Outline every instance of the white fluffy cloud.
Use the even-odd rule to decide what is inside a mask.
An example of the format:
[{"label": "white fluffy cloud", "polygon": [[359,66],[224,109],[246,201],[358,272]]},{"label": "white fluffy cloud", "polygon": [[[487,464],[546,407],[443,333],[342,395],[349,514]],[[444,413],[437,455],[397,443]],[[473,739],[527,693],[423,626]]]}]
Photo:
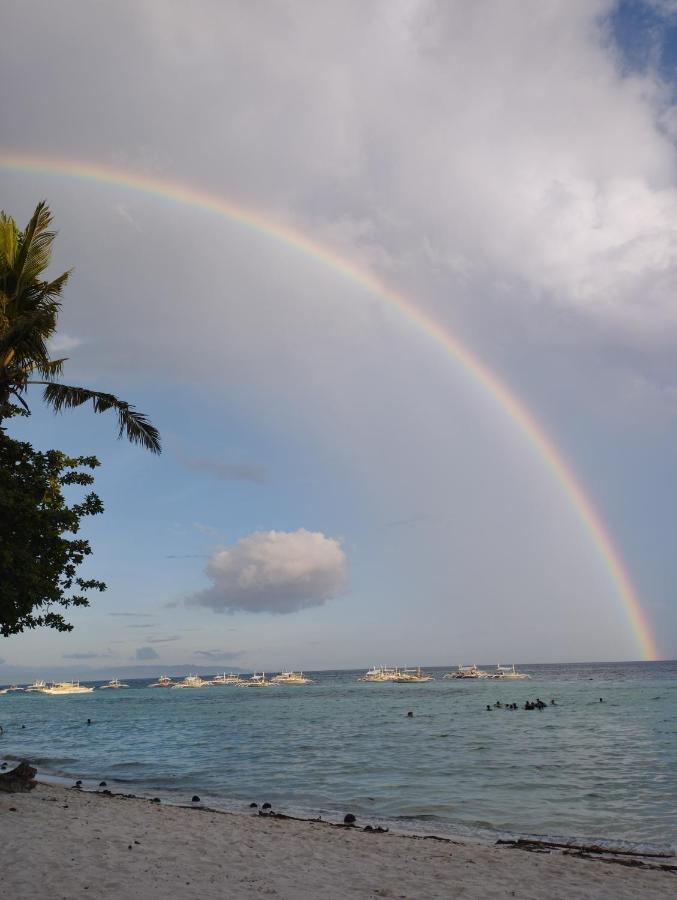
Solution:
[{"label": "white fluffy cloud", "polygon": [[207,566],[207,573],[214,585],[191,599],[191,604],[209,607],[218,612],[234,611],[265,612],[283,614],[321,605],[340,594],[347,585],[347,561],[339,541],[321,533],[300,529],[294,532],[271,531],[254,533],[239,540],[233,546],[214,552]]}]

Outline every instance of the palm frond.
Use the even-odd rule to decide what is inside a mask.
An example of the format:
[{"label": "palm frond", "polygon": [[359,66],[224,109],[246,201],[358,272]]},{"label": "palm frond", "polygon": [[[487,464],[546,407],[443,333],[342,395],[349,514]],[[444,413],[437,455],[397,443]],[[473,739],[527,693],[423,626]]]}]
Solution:
[{"label": "palm frond", "polygon": [[11,217],[6,215],[3,211],[0,215],[0,266],[3,272],[13,267],[18,247],[19,234],[15,220]]},{"label": "palm frond", "polygon": [[159,432],[149,421],[145,415],[139,412],[131,405],[109,393],[94,391],[85,388],[64,385],[52,382],[31,381],[27,383],[45,385],[43,396],[46,403],[58,412],[64,409],[77,407],[91,400],[93,409],[97,414],[114,408],[118,415],[119,437],[126,436],[131,442],[137,443],[154,453],[161,453],[161,445]]},{"label": "palm frond", "polygon": [[19,284],[25,284],[36,279],[47,267],[51,258],[52,246],[57,232],[47,230],[52,221],[52,215],[45,201],[40,201],[19,241],[19,250],[15,260],[14,268]]},{"label": "palm frond", "polygon": [[19,367],[33,364],[37,366],[49,364],[49,352],[45,341],[54,333],[50,310],[38,310],[31,313],[13,319],[8,327],[0,332],[0,357],[4,358],[13,351],[12,358]]},{"label": "palm frond", "polygon": [[46,362],[33,362],[16,371],[16,375],[17,379],[23,379],[25,383],[32,372],[36,372],[43,377],[51,379],[55,377],[63,374],[63,364],[68,361],[68,357],[55,360],[50,360]]}]

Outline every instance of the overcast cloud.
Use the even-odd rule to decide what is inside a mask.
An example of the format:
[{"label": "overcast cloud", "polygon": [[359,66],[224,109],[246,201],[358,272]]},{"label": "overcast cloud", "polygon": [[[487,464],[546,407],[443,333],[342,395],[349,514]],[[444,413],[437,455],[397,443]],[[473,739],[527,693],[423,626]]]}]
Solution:
[{"label": "overcast cloud", "polygon": [[[666,536],[677,532],[677,302],[677,110],[673,90],[649,56],[630,67],[615,37],[615,0],[347,0],[258,4],[243,0],[120,0],[116,4],[27,0],[6,6],[0,80],[13,88],[3,113],[3,142],[17,151],[97,162],[187,184],[288,225],[381,279],[458,336],[518,392],[581,477],[654,619],[677,631],[671,600],[677,564]],[[164,609],[161,628],[180,633],[178,596],[215,611],[308,612],[293,624],[323,616],[327,629],[319,664],[334,639],[352,649],[359,629],[367,664],[381,639],[446,652],[478,639],[494,658],[508,640],[525,658],[584,658],[629,656],[637,649],[607,571],[562,487],[518,429],[466,372],[387,304],[322,263],[222,217],[125,189],[32,173],[3,173],[3,204],[24,218],[39,197],[48,196],[60,227],[58,265],[75,267],[62,322],[68,378],[116,389],[154,415],[171,450],[151,467],[117,445],[101,476],[111,472],[107,508],[110,591],[103,600],[123,609]],[[59,431],[51,418],[44,431],[88,448],[108,423]],[[581,635],[580,623],[592,605],[600,617]],[[339,604],[326,602],[345,593],[350,555],[351,591]],[[499,633],[490,645],[484,625],[490,619]],[[209,586],[199,591],[204,555]],[[672,0],[649,0],[669,14]],[[525,638],[524,619],[538,633]]]}]

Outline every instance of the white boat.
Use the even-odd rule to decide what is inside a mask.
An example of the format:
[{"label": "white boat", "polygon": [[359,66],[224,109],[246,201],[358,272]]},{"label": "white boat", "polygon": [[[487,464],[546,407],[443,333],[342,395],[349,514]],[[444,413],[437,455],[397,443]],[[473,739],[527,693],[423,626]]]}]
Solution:
[{"label": "white boat", "polygon": [[278,674],[271,679],[271,682],[278,684],[296,685],[300,685],[313,683],[312,679],[307,678],[302,672],[285,671]]},{"label": "white boat", "polygon": [[374,666],[357,680],[365,682],[382,682],[393,681],[397,678],[398,671],[396,668],[381,666]]},{"label": "white boat", "polygon": [[25,688],[25,692],[43,692],[47,686],[46,682],[43,680],[36,680],[29,686]]},{"label": "white boat", "polygon": [[210,686],[211,682],[200,678],[200,676],[191,674],[185,677],[183,681],[175,683],[171,686],[174,688],[200,688]]},{"label": "white boat", "polygon": [[400,683],[404,684],[411,683],[421,683],[433,681],[433,677],[423,672],[419,666],[415,669],[409,669],[405,668],[400,670],[396,670],[396,676],[392,680],[396,683]]},{"label": "white boat", "polygon": [[250,678],[246,680],[241,680],[238,685],[241,687],[264,687],[275,686],[272,680],[266,680],[265,675],[265,671],[258,675],[255,671]]},{"label": "white boat", "polygon": [[242,683],[242,680],[238,674],[232,673],[226,674],[225,672],[220,675],[217,674],[211,681],[211,685],[238,685]]},{"label": "white boat", "polygon": [[118,678],[114,678],[107,684],[101,686],[100,689],[113,689],[128,688],[129,685],[121,682]]},{"label": "white boat", "polygon": [[53,683],[43,689],[42,693],[53,695],[83,694],[93,692],[95,688],[91,687],[81,686],[79,681],[67,682]]},{"label": "white boat", "polygon": [[457,679],[485,679],[491,677],[489,672],[480,669],[475,664],[471,665],[459,665],[457,671],[444,674],[444,678]]},{"label": "white boat", "polygon": [[158,681],[153,683],[148,686],[151,687],[158,687],[163,688],[172,687],[173,683],[171,678],[162,674],[158,679]]},{"label": "white boat", "polygon": [[22,687],[16,685],[12,685],[0,691],[0,693],[5,694],[12,692],[23,692],[25,689]]},{"label": "white boat", "polygon": [[493,679],[504,680],[521,680],[530,679],[531,675],[516,671],[514,663],[512,666],[501,666],[500,664],[496,666],[496,671],[488,676]]}]

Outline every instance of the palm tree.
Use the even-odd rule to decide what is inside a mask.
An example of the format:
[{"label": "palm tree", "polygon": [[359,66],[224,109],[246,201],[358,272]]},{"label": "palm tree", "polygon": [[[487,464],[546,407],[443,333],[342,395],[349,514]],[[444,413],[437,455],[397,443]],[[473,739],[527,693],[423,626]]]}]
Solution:
[{"label": "palm tree", "polygon": [[65,359],[51,359],[47,341],[55,334],[61,303],[60,297],[71,272],[65,272],[50,282],[41,278],[50,261],[55,232],[48,230],[53,218],[46,202],[41,201],[37,206],[25,230],[21,232],[12,218],[0,212],[0,423],[6,417],[13,399],[18,400],[28,412],[25,395],[30,385],[43,385],[43,399],[57,412],[91,401],[94,411],[99,413],[113,408],[118,414],[119,437],[123,436],[155,453],[161,453],[160,434],[146,417],[129,404],[108,393],[62,384],[55,380],[61,375]]}]

